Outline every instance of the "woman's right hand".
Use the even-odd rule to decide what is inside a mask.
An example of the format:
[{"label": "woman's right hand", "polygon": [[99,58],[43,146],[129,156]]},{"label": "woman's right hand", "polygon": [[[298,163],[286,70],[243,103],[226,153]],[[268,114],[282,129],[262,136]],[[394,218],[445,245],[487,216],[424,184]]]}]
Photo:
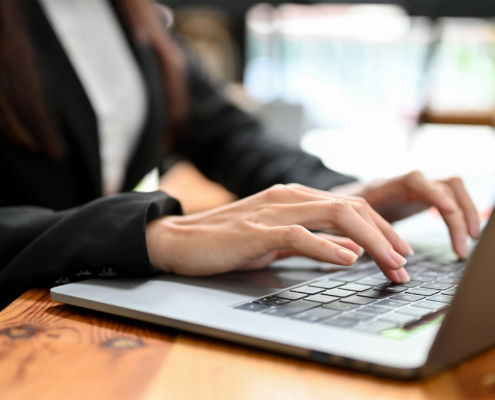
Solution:
[{"label": "woman's right hand", "polygon": [[[295,185],[278,185],[241,200],[203,212],[186,216],[164,216],[147,224],[146,237],[150,260],[157,268],[178,274],[200,276],[226,272],[242,268],[264,268],[274,260],[296,254],[303,255],[317,260],[346,266],[354,263],[362,247],[372,256],[387,278],[398,283],[407,282],[409,278],[403,266],[406,261],[402,256],[411,253],[411,248],[377,212],[362,198],[346,196]],[[324,234],[313,234],[307,229],[331,231],[352,239],[355,243],[347,243]]]}]

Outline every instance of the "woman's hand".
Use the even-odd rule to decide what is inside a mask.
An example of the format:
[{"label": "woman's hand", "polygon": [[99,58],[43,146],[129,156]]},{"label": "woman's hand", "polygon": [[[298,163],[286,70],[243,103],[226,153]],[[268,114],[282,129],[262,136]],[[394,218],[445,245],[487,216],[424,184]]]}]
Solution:
[{"label": "woman's hand", "polygon": [[402,219],[431,207],[436,207],[448,226],[455,252],[462,258],[466,258],[468,254],[467,239],[468,235],[475,239],[480,237],[480,223],[477,210],[465,188],[461,179],[456,177],[443,180],[431,181],[427,180],[422,173],[415,171],[405,175],[386,180],[377,180],[368,185],[354,186],[349,185],[347,189],[343,186],[339,191],[337,187],[337,193],[341,192],[363,197],[380,215],[390,222]]},{"label": "woman's hand", "polygon": [[[402,256],[411,253],[411,247],[402,240],[387,221],[382,217],[362,198],[339,195],[298,185],[277,185],[260,193],[215,209],[187,216],[166,216],[148,223],[146,231],[148,251],[151,261],[157,268],[183,275],[206,275],[220,273],[241,268],[263,268],[276,259],[296,254],[304,255],[318,260],[341,265],[350,265],[355,262],[362,246],[374,259],[388,278],[396,282],[407,282],[409,278],[403,266],[406,261]],[[317,235],[308,230],[329,230],[343,235],[353,240],[337,239],[326,234]]]}]

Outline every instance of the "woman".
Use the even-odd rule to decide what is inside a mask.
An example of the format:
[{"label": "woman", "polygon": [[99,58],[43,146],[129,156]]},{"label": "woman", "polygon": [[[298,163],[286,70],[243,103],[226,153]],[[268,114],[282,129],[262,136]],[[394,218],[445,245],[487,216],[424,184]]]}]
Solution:
[{"label": "woman", "polygon": [[[0,186],[0,306],[4,306],[32,285],[48,286],[61,276],[82,277],[108,273],[108,266],[122,274],[147,275],[160,270],[189,275],[206,275],[242,268],[261,268],[278,258],[299,254],[342,265],[352,265],[363,248],[371,254],[388,278],[399,283],[410,279],[403,267],[411,248],[393,229],[389,223],[431,206],[437,207],[450,229],[455,251],[463,258],[467,255],[466,238],[479,236],[479,223],[476,210],[459,178],[430,182],[417,172],[366,186],[324,167],[319,160],[297,149],[287,148],[264,137],[257,122],[230,104],[210,85],[193,62],[182,53],[161,24],[157,10],[149,1],[43,0],[25,2],[0,2]],[[200,214],[182,216],[179,202],[162,192],[144,193],[130,192],[148,172],[159,166],[167,148],[185,154],[208,177],[221,183],[243,199]],[[337,231],[353,240],[312,233],[307,229]]]}]

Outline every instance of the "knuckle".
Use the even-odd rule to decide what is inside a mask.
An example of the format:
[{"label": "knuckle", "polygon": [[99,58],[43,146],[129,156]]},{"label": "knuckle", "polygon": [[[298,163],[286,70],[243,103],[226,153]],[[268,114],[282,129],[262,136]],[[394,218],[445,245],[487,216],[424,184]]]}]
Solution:
[{"label": "knuckle", "polygon": [[272,201],[276,201],[287,192],[287,188],[285,185],[281,184],[276,184],[265,191],[265,193],[267,201],[271,202]]},{"label": "knuckle", "polygon": [[331,207],[333,212],[337,214],[345,214],[349,213],[351,207],[348,202],[344,199],[336,199],[331,202]]},{"label": "knuckle", "polygon": [[322,258],[328,255],[328,243],[325,242],[327,241],[321,240],[316,244],[315,251],[318,256]]},{"label": "knuckle", "polygon": [[417,179],[421,179],[424,177],[423,173],[417,170],[415,170],[410,172],[405,175],[405,181],[407,182],[411,182],[419,180]]},{"label": "knuckle", "polygon": [[450,197],[454,197],[454,191],[451,186],[445,185],[444,186],[443,184],[442,189],[443,194]]},{"label": "knuckle", "polygon": [[462,179],[460,177],[456,176],[448,178],[448,182],[452,185],[462,185],[463,183]]},{"label": "knuckle", "polygon": [[282,232],[283,242],[289,244],[293,244],[299,241],[304,233],[304,228],[301,226],[297,225],[294,225],[290,226],[284,227]]},{"label": "knuckle", "polygon": [[366,213],[367,209],[367,206],[361,202],[353,202],[352,204],[352,208],[357,212],[360,214],[362,214]]},{"label": "knuckle", "polygon": [[414,171],[409,172],[407,175],[411,177],[416,177],[414,178],[422,177],[423,175],[423,173],[418,170],[414,170]]}]

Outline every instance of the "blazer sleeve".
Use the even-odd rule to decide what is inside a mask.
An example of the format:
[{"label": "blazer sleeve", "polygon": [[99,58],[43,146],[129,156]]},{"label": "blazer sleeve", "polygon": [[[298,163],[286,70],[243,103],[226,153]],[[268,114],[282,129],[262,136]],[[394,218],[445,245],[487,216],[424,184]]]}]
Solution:
[{"label": "blazer sleeve", "polygon": [[355,178],[338,173],[325,167],[319,159],[306,153],[299,148],[287,146],[264,135],[262,127],[252,116],[242,111],[229,102],[222,93],[210,83],[196,62],[190,58],[188,74],[191,98],[192,115],[190,128],[185,135],[179,135],[177,142],[177,150],[187,157],[210,179],[220,183],[240,197],[244,197],[258,192],[278,183],[298,183],[315,188],[327,190],[331,187],[355,181]]},{"label": "blazer sleeve", "polygon": [[106,268],[112,268],[119,272],[135,275],[144,275],[156,272],[149,259],[147,251],[145,232],[146,223],[162,215],[181,214],[181,208],[179,202],[160,191],[150,193],[125,193],[98,199],[79,207],[62,211],[53,211],[45,208],[26,206],[0,208],[0,310],[30,287],[41,286],[52,286],[55,280],[61,276],[75,276],[78,271],[86,270],[86,276]]}]

